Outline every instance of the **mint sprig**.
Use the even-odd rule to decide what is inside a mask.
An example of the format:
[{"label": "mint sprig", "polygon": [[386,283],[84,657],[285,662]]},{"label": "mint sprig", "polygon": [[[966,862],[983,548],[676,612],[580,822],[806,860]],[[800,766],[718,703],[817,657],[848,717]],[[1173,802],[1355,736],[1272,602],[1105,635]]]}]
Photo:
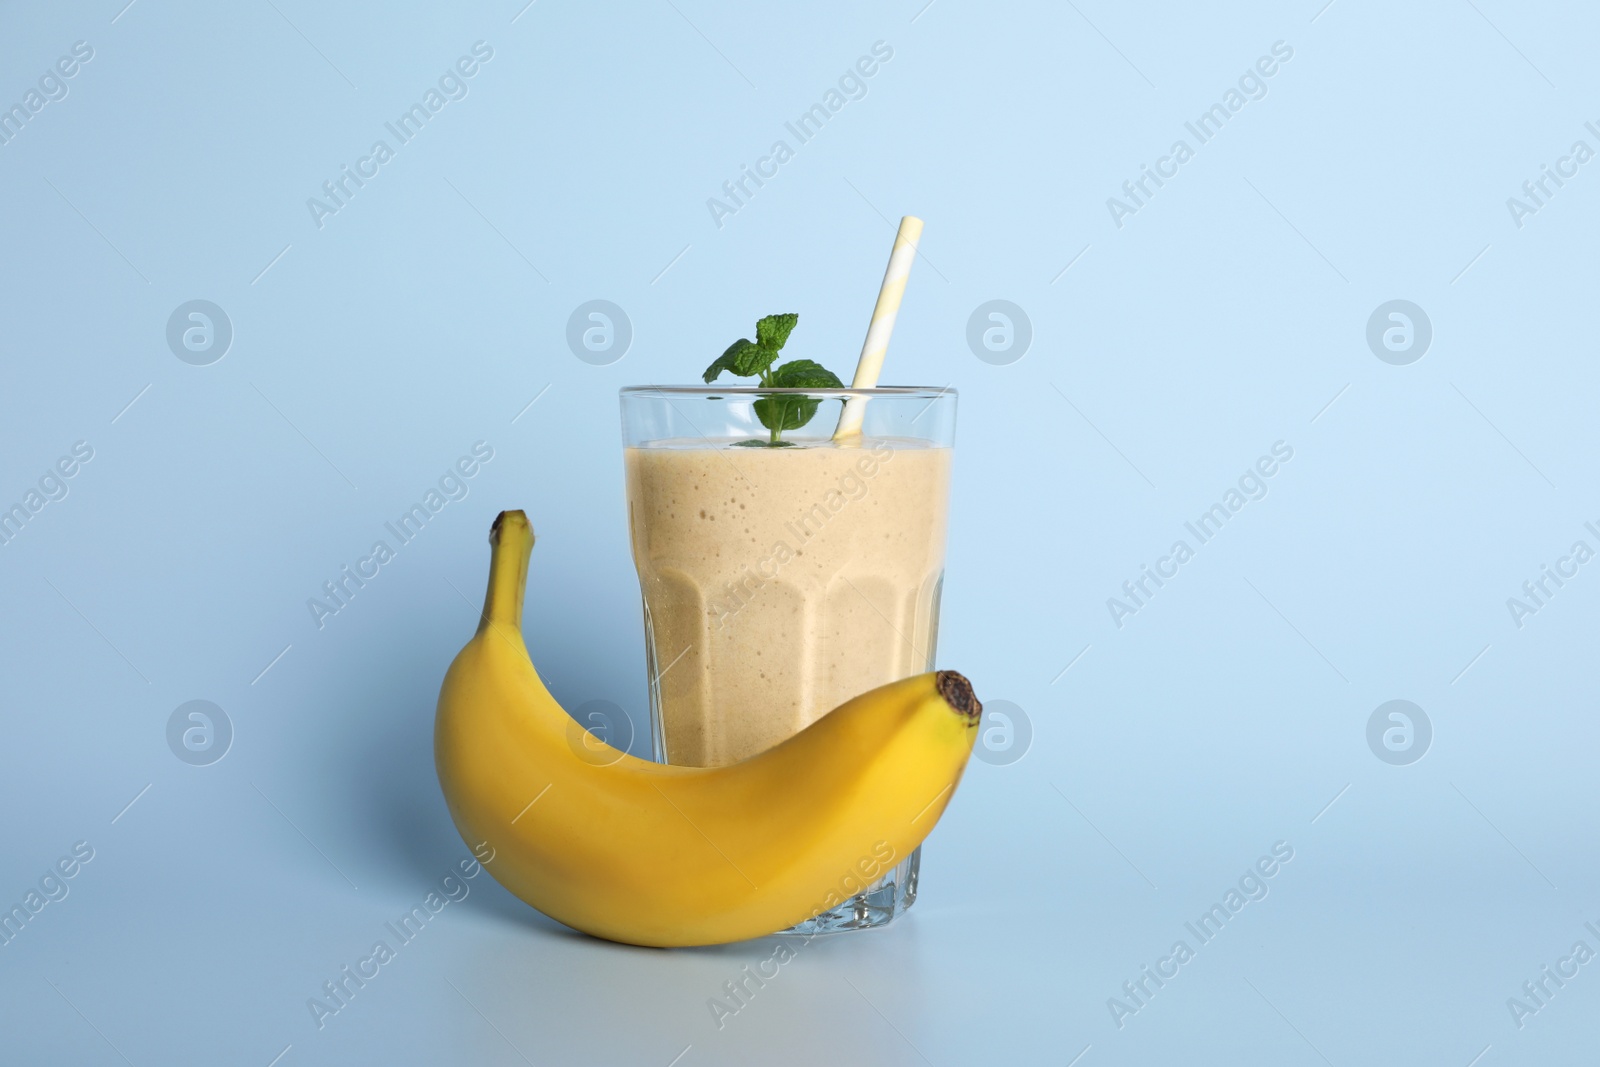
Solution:
[{"label": "mint sprig", "polygon": [[[797,389],[842,388],[843,384],[837,376],[812,360],[798,359],[773,367],[797,322],[798,314],[786,313],[767,316],[757,321],[755,342],[744,337],[733,343],[705,371],[703,379],[709,385],[726,371],[737,377],[756,377],[760,386]],[[797,429],[807,424],[815,414],[820,404],[819,399],[793,395],[768,395],[753,404],[757,417],[770,431],[769,446],[780,446],[782,431]]]}]

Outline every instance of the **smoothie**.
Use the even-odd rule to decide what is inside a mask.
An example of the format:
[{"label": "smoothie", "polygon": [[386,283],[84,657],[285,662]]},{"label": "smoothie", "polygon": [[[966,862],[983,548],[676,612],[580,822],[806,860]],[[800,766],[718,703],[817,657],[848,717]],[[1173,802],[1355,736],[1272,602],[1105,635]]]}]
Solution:
[{"label": "smoothie", "polygon": [[880,685],[932,668],[944,556],[951,449],[909,439],[869,437],[847,447],[820,440],[784,448],[740,447],[732,441],[672,440],[624,449],[631,542],[643,592],[658,722],[666,762],[704,767],[732,763],[777,744],[847,699]]}]

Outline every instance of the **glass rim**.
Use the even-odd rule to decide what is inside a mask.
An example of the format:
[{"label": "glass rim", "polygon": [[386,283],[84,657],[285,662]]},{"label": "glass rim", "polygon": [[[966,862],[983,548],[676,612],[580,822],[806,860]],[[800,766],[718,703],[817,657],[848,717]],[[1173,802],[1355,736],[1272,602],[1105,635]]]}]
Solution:
[{"label": "glass rim", "polygon": [[867,398],[882,397],[937,399],[945,396],[958,397],[957,390],[952,386],[939,387],[925,386],[881,386],[869,388],[841,387],[769,387],[745,385],[723,387],[711,386],[636,385],[619,388],[619,396],[623,398],[670,399],[674,397],[696,397],[715,399],[725,396],[746,396],[758,398],[769,395],[799,395],[832,399]]}]

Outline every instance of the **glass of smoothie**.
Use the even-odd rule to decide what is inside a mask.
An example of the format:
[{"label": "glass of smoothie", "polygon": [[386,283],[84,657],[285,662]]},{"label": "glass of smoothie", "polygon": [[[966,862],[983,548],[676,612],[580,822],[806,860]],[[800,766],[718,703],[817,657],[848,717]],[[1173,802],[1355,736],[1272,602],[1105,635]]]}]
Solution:
[{"label": "glass of smoothie", "polygon": [[[881,685],[933,669],[943,573],[956,395],[950,388],[776,389],[751,387],[634,387],[621,390],[627,502],[633,554],[642,590],[654,753],[659,762],[712,767],[743,760],[788,738],[851,697]],[[804,934],[884,925],[913,904],[920,849],[906,856],[865,857],[862,880],[842,886],[839,905],[794,929]],[[761,417],[761,402],[806,405],[804,426],[784,431],[778,444]],[[847,402],[862,431],[837,442],[831,435]]]}]

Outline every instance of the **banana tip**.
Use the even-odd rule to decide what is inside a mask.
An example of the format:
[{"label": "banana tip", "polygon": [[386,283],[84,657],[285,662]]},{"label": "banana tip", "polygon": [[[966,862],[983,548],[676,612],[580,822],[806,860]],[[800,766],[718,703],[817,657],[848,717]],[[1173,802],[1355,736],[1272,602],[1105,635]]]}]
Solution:
[{"label": "banana tip", "polygon": [[940,695],[953,710],[963,717],[969,725],[976,725],[982,715],[982,704],[977,698],[969,681],[958,672],[948,670],[936,672],[936,686]]},{"label": "banana tip", "polygon": [[492,545],[498,545],[501,539],[503,529],[508,525],[515,529],[527,529],[531,534],[531,526],[524,511],[519,510],[504,510],[498,514],[491,527],[489,540]]}]

